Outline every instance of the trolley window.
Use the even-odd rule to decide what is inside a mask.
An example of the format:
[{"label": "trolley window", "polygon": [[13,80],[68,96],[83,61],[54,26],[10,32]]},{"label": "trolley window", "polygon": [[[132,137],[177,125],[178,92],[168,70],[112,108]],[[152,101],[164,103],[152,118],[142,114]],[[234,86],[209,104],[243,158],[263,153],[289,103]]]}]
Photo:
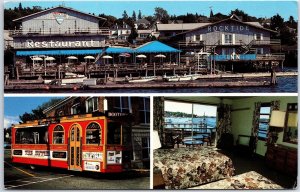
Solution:
[{"label": "trolley window", "polygon": [[99,124],[95,123],[91,123],[87,126],[86,133],[86,144],[100,144],[101,140],[101,128]]},{"label": "trolley window", "polygon": [[60,125],[58,125],[54,128],[53,133],[53,144],[64,144],[64,128]]},{"label": "trolley window", "polygon": [[107,136],[108,138],[107,143],[110,144],[120,144],[121,142],[121,124],[116,122],[110,122],[108,123],[108,127],[107,131],[108,129]]},{"label": "trolley window", "polygon": [[15,135],[15,144],[47,144],[48,142],[48,131],[47,126],[42,126],[40,127],[17,128]]}]

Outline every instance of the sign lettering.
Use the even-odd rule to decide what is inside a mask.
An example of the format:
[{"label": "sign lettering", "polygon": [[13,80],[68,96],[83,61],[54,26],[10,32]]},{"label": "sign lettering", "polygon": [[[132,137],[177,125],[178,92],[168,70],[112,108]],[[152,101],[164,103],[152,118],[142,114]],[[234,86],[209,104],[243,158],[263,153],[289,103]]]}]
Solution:
[{"label": "sign lettering", "polygon": [[97,45],[95,45],[96,41],[92,40],[88,41],[52,41],[54,40],[49,41],[35,42],[32,40],[27,40],[26,43],[26,48],[60,48],[77,47],[93,47]]},{"label": "sign lettering", "polygon": [[218,26],[208,26],[207,28],[207,32],[212,32],[217,31],[224,32],[222,31],[229,32],[234,32],[249,31],[249,27],[248,26],[236,25],[222,25]]}]

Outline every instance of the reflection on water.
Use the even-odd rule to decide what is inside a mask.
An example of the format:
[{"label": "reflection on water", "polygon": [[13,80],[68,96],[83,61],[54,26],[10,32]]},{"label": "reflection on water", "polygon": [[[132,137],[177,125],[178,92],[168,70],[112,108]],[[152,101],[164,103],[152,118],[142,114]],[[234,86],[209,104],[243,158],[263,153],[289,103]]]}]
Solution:
[{"label": "reflection on water", "polygon": [[[114,89],[101,90],[97,89],[93,90],[89,89],[90,90],[79,90],[72,92],[70,90],[70,93],[279,93],[283,92],[290,93],[297,93],[297,77],[293,76],[294,77],[278,77],[278,83],[276,86],[268,87],[245,87],[227,88],[229,87],[223,88],[188,88],[168,89],[164,88],[160,89]],[[21,92],[24,93],[36,93],[32,90],[25,90]],[[57,91],[51,90],[51,93],[55,92],[60,93],[65,93],[66,91],[65,90]],[[49,91],[40,91],[40,90],[37,92],[42,93],[49,93]]]}]

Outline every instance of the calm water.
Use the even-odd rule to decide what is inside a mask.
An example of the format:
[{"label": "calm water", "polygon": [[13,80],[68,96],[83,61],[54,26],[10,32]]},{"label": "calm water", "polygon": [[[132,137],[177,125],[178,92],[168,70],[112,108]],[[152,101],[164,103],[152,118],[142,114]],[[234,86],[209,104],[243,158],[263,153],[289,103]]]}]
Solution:
[{"label": "calm water", "polygon": [[[166,123],[171,124],[182,124],[178,127],[177,125],[177,128],[183,128],[187,130],[189,130],[193,127],[190,125],[183,125],[186,124],[190,124],[193,122],[195,128],[203,122],[203,118],[201,117],[194,118],[180,117],[166,117],[165,120]],[[205,119],[207,124],[207,128],[214,129],[216,126],[216,117],[206,117]],[[170,125],[166,125],[166,128],[171,128],[175,126]]]},{"label": "calm water", "polygon": [[[109,90],[103,91],[105,90],[88,90],[88,92],[99,93],[125,93],[123,92],[130,93],[279,93],[283,92],[292,93],[297,93],[297,77],[278,77],[278,83],[276,86],[272,87],[256,87],[224,88],[190,88],[168,89],[125,89]],[[85,92],[87,91],[83,91],[81,92]]]}]

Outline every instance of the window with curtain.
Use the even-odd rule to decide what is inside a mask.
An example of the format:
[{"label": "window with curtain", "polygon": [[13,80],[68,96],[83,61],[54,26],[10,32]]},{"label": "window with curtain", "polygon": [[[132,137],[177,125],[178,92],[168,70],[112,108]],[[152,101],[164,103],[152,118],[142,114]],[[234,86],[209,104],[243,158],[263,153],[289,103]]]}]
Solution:
[{"label": "window with curtain", "polygon": [[233,38],[232,34],[225,34],[225,44],[232,44],[233,42]]}]

